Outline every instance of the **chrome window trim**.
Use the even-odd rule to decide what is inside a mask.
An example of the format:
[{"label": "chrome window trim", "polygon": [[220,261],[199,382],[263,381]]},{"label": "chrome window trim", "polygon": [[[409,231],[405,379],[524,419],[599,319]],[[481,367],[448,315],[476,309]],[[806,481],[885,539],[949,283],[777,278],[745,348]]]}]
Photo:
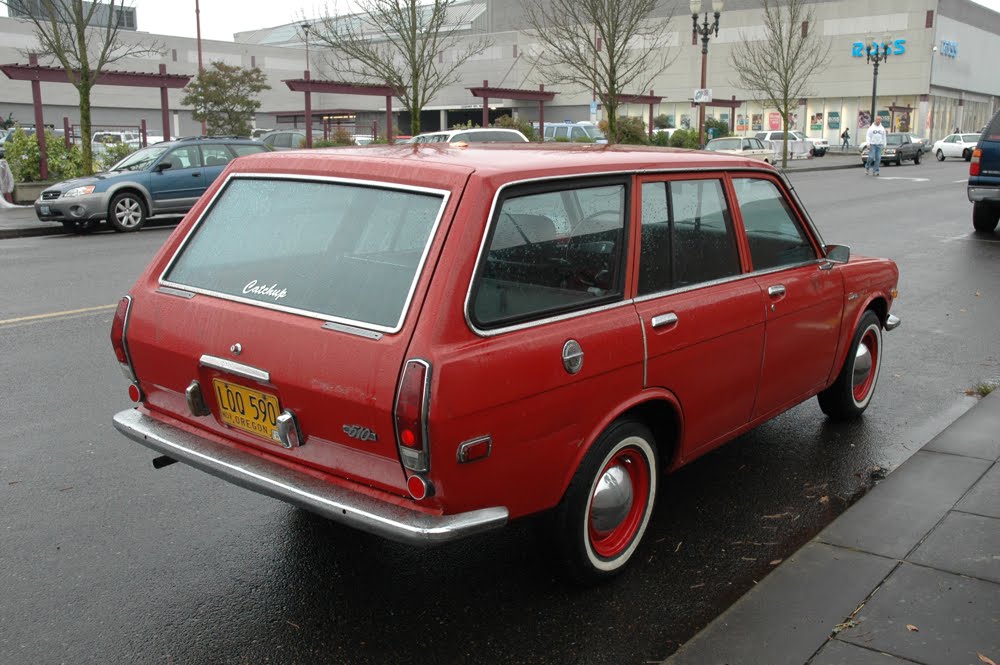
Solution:
[{"label": "chrome window trim", "polygon": [[[783,174],[772,169],[753,166],[729,166],[721,164],[713,167],[682,167],[658,169],[622,169],[536,177],[517,180],[505,183],[499,187],[494,195],[476,257],[475,267],[467,288],[464,305],[464,317],[469,328],[476,335],[485,338],[569,319],[639,302],[639,299],[625,300],[595,307],[585,308],[566,314],[538,319],[514,325],[487,330],[480,329],[472,321],[470,310],[472,293],[487,240],[494,222],[494,216],[498,202],[505,190],[510,187],[541,182],[555,182],[563,180],[585,179],[626,175],[632,177],[667,174],[710,173],[722,172],[722,181],[730,172],[776,174],[785,182],[788,189],[794,193],[794,190]],[[707,282],[696,286],[699,288],[711,283]],[[741,273],[738,278],[745,277],[746,273]]]},{"label": "chrome window trim", "polygon": [[156,289],[156,292],[168,295],[189,299],[193,298],[196,294],[190,291],[178,289],[170,287],[161,286]]},{"label": "chrome window trim", "polygon": [[633,300],[637,304],[660,298],[685,293],[696,290],[724,284],[745,279],[755,278],[792,269],[822,264],[828,261],[824,257],[812,260],[763,270],[758,270],[700,283],[638,296]]},{"label": "chrome window trim", "polygon": [[[398,333],[402,329],[430,251],[450,200],[451,192],[446,190],[378,181],[327,176],[286,174],[252,173],[229,173],[181,242],[158,279],[159,285],[178,289],[292,314],[327,322],[337,323],[390,334]],[[234,179],[260,179],[304,181],[367,187],[389,190],[411,192],[441,197],[441,203],[435,220],[431,228],[398,319],[394,326],[386,326],[245,298],[167,280],[166,276],[174,266],[207,216],[213,209],[218,198]]]}]

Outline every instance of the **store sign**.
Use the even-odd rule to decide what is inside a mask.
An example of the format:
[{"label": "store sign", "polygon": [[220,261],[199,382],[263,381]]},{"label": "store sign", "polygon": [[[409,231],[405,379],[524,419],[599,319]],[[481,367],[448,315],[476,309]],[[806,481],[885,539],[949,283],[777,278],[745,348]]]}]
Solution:
[{"label": "store sign", "polygon": [[[905,53],[905,39],[898,39],[891,42],[873,42],[873,46],[876,46],[880,52],[886,52],[891,55],[901,55]],[[854,42],[852,45],[852,57],[865,57],[867,45],[863,42]]]},{"label": "store sign", "polygon": [[958,42],[949,40],[942,40],[939,50],[942,56],[953,58],[957,58],[958,54]]},{"label": "store sign", "polygon": [[841,121],[839,112],[831,111],[828,115],[828,127],[831,129],[839,129]]}]

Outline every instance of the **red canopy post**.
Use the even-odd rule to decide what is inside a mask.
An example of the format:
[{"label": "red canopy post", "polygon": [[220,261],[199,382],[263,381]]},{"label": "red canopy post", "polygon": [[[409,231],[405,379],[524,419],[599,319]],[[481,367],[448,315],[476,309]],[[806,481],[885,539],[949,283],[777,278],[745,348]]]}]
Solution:
[{"label": "red canopy post", "polygon": [[389,144],[393,143],[393,128],[391,95],[387,95],[385,98],[386,102],[386,139]]},{"label": "red canopy post", "polygon": [[[47,155],[41,94],[40,85],[40,81],[36,78],[32,78],[31,84],[35,125],[36,135],[39,147],[40,156],[39,175],[41,180],[47,180],[48,176]],[[37,55],[33,53],[29,55],[29,65],[38,66]]]},{"label": "red canopy post", "polygon": [[[540,98],[538,102],[539,106],[539,134],[538,138],[540,142],[544,142],[544,100]],[[544,84],[539,84],[539,92],[544,93]]]},{"label": "red canopy post", "polygon": [[148,135],[146,121],[143,117],[140,122],[140,131],[141,147],[147,147],[148,141]]},{"label": "red canopy post", "polygon": [[[487,127],[489,124],[489,107],[488,109],[489,97],[484,95],[483,99],[482,118],[482,127]],[[483,80],[483,88],[487,88],[489,84],[488,85],[488,80]]]},{"label": "red canopy post", "polygon": [[[648,122],[648,135],[651,139],[653,135],[653,109],[654,105],[651,101],[649,105]],[[654,96],[654,92],[651,88],[649,95],[651,98]]]},{"label": "red canopy post", "polygon": [[[161,110],[164,141],[172,140],[169,127],[169,101],[167,89],[165,85],[160,86]],[[162,75],[166,73],[166,64],[159,64],[159,73]]]},{"label": "red canopy post", "polygon": [[64,124],[64,143],[66,148],[69,149],[71,148],[71,126],[68,117],[63,117]]}]

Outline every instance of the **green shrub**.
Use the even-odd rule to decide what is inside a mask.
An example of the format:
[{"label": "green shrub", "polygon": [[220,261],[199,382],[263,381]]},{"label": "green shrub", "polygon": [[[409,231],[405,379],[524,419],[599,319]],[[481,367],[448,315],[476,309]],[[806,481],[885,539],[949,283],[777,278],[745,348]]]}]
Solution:
[{"label": "green shrub", "polygon": [[[19,127],[6,147],[6,157],[16,182],[34,182],[40,180],[40,152],[37,139],[34,134],[28,135]],[[82,176],[82,158],[79,146],[74,145],[67,149],[63,139],[46,129],[46,144],[48,159],[48,181],[58,181]]]},{"label": "green shrub", "polygon": [[669,121],[667,114],[659,114],[654,118],[653,122],[654,128],[659,129],[664,129],[671,128],[674,126]]},{"label": "green shrub", "polygon": [[531,122],[519,118],[516,119],[508,115],[503,115],[496,119],[492,124],[493,127],[516,130],[521,132],[530,141],[536,141],[537,137],[535,129]]},{"label": "green shrub", "polygon": [[105,145],[101,154],[96,157],[97,166],[100,171],[106,171],[123,159],[137,150],[125,142]]},{"label": "green shrub", "polygon": [[687,130],[683,129],[678,129],[671,137],[669,143],[670,147],[675,147],[691,149],[697,149],[698,145],[698,131],[694,129]]},{"label": "green shrub", "polygon": [[[706,119],[705,124],[705,137],[706,143],[710,138],[720,138],[729,136],[729,124],[730,123],[715,119]],[[709,132],[710,128],[714,130],[714,134]]]},{"label": "green shrub", "polygon": [[603,120],[599,123],[599,127],[608,137],[610,142],[622,144],[643,145],[647,145],[650,143],[645,123],[641,118],[632,116],[620,116],[617,120],[616,136],[612,138],[608,130],[607,119]]},{"label": "green shrub", "polygon": [[661,147],[666,147],[670,146],[671,136],[666,132],[654,132],[654,134],[651,143],[653,145]]}]

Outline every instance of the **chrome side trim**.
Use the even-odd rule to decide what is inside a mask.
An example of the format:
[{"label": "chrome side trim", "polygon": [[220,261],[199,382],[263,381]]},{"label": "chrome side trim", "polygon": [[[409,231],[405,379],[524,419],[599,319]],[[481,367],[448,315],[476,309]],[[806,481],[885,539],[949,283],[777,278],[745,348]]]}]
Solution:
[{"label": "chrome side trim", "polygon": [[886,322],[884,327],[886,331],[890,331],[894,330],[899,327],[901,323],[901,319],[891,313],[887,318]]},{"label": "chrome side trim", "polygon": [[205,354],[201,356],[199,362],[201,366],[212,368],[239,376],[257,381],[266,383],[270,382],[270,376],[269,372],[252,366]]},{"label": "chrome side trim", "polygon": [[375,340],[380,340],[384,336],[382,333],[336,322],[325,322],[322,327],[324,329],[337,331],[362,337]]},{"label": "chrome side trim", "polygon": [[160,286],[155,291],[159,293],[190,299],[194,297],[195,293],[188,291],[165,286]]},{"label": "chrome side trim", "polygon": [[114,415],[113,422],[115,428],[132,440],[153,450],[244,488],[302,507],[338,523],[399,542],[420,545],[450,541],[504,526],[509,518],[508,508],[500,506],[451,515],[426,514],[339,486],[234,447],[218,443],[157,420],[134,409],[129,409]]},{"label": "chrome side trim", "polygon": [[[342,323],[385,333],[396,333],[400,331],[410,308],[418,284],[451,196],[451,191],[377,181],[326,176],[237,172],[231,172],[214,194],[176,250],[159,277],[159,284],[227,300],[330,322]],[[294,180],[358,186],[389,190],[413,192],[441,197],[441,203],[435,220],[431,228],[398,320],[392,327],[269,303],[169,281],[166,277],[215,205],[216,201],[234,179]]]}]

